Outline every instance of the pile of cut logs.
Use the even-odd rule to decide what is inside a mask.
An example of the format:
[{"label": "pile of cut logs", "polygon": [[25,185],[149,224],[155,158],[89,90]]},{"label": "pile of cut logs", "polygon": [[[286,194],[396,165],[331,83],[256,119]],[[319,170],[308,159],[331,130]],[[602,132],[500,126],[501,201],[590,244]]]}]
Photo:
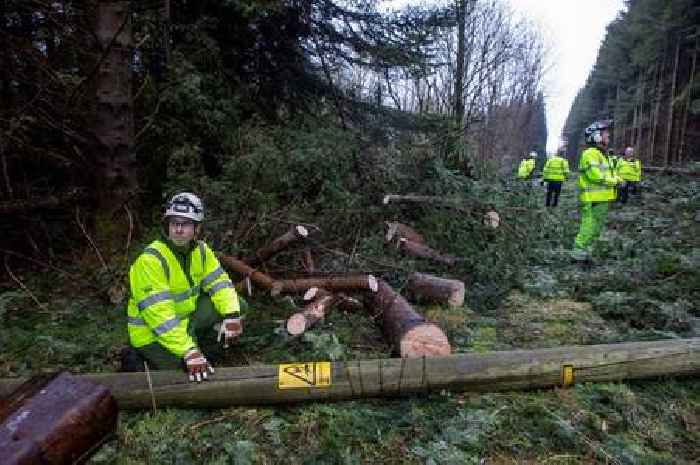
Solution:
[{"label": "pile of cut logs", "polygon": [[[373,314],[381,314],[382,329],[386,339],[401,357],[441,356],[451,353],[451,347],[443,331],[433,323],[429,322],[412,307],[409,302],[384,281],[370,274],[351,274],[343,276],[306,277],[299,279],[275,279],[258,268],[280,251],[296,243],[306,240],[309,235],[308,229],[302,225],[296,225],[264,247],[244,259],[223,255],[218,256],[222,265],[230,272],[241,279],[238,289],[252,295],[254,288],[265,290],[273,296],[284,294],[303,294],[304,306],[287,320],[286,327],[289,334],[300,335],[324,319],[328,311],[334,306],[346,311],[357,311],[367,307],[371,308]],[[465,291],[464,282],[423,273],[414,273],[408,279],[407,292],[411,297],[445,304],[452,307],[463,306]],[[409,226],[398,222],[386,222],[387,231],[385,238],[388,244],[394,244],[405,254],[437,262],[449,267],[461,262],[462,258],[444,254],[428,246],[424,237]],[[484,217],[484,224],[497,229],[499,220],[496,212],[489,212]],[[304,263],[314,263],[307,249],[304,258]]]}]

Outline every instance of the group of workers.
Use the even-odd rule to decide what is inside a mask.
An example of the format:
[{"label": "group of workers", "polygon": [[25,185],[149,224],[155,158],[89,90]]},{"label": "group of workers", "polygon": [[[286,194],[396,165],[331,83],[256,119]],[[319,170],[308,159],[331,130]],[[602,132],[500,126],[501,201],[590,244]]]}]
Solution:
[{"label": "group of workers", "polygon": [[[634,148],[626,147],[623,156],[616,156],[614,150],[609,149],[611,121],[596,121],[585,129],[584,136],[587,147],[580,156],[578,169],[579,173],[578,182],[581,217],[580,228],[575,240],[573,254],[575,261],[590,262],[593,245],[602,232],[607,218],[609,203],[619,200],[623,204],[627,202],[630,194],[638,195],[642,172],[641,161],[634,156]],[[549,155],[542,172],[542,182],[547,184],[545,207],[556,207],[563,182],[567,180],[570,174],[568,161],[560,155],[564,149],[560,149],[557,155]],[[521,161],[517,174],[519,179],[531,183],[535,170],[537,152],[531,152],[529,157]]]}]

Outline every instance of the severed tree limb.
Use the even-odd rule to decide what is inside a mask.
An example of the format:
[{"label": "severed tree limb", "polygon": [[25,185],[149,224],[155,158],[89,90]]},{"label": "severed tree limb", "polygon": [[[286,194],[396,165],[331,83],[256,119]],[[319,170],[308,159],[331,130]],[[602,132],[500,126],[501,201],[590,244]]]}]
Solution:
[{"label": "severed tree limb", "polygon": [[386,242],[391,242],[394,237],[396,237],[397,241],[402,238],[410,240],[417,243],[425,243],[425,238],[419,233],[412,228],[404,224],[397,222],[385,222],[387,228],[387,232],[385,238]]},{"label": "severed tree limb", "polygon": [[415,257],[429,259],[444,264],[448,266],[452,266],[457,263],[465,259],[449,255],[445,255],[440,252],[435,250],[424,244],[422,244],[403,238],[401,238],[399,242],[400,248],[404,253]]},{"label": "severed tree limb", "polygon": [[407,288],[412,295],[418,298],[424,298],[428,300],[447,304],[451,307],[459,307],[463,305],[465,294],[465,286],[463,282],[456,280],[443,278],[427,274],[415,272],[409,278]]},{"label": "severed tree limb", "polygon": [[267,260],[296,241],[304,239],[308,237],[308,230],[304,226],[296,225],[281,236],[275,239],[266,246],[256,251],[255,254],[249,257],[244,260],[247,264],[253,267]]},{"label": "severed tree limb", "polygon": [[[336,302],[334,304],[344,311],[355,312],[364,309],[364,305],[360,300],[342,293],[335,293]],[[328,291],[321,288],[312,287],[305,292],[303,298],[304,301],[308,301],[320,298],[324,296],[333,295]]]},{"label": "severed tree limb", "polygon": [[318,297],[309,303],[299,312],[291,316],[287,321],[286,327],[290,335],[297,335],[301,334],[315,325],[320,321],[323,320],[328,309],[336,302],[337,298],[331,294],[326,294]]},{"label": "severed tree limb", "polygon": [[382,326],[385,337],[394,347],[396,352],[403,358],[428,357],[450,355],[451,347],[447,338],[439,327],[431,323],[426,322],[424,318],[414,310],[408,302],[391,288],[385,281],[379,279],[378,290],[373,296],[372,302],[374,307],[381,312],[383,324]]},{"label": "severed tree limb", "polygon": [[270,290],[274,287],[275,281],[267,275],[254,269],[242,261],[229,256],[219,254],[218,259],[224,267],[241,275],[245,278],[250,279],[257,285],[265,289]]},{"label": "severed tree limb", "polygon": [[323,288],[330,291],[343,290],[359,290],[377,292],[377,279],[372,275],[357,275],[355,276],[320,278],[311,278],[276,281],[270,291],[273,296],[283,293],[293,293],[304,292],[312,287]]}]

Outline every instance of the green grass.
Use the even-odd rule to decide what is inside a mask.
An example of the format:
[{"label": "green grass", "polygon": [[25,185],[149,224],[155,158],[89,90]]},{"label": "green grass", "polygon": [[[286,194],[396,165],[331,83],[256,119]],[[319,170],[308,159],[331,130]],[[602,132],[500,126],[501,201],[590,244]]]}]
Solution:
[{"label": "green grass", "polygon": [[[211,410],[170,410],[121,414],[117,435],[91,460],[91,464],[523,464],[692,464],[700,457],[700,383],[690,378],[639,382],[579,385],[570,389],[484,394],[439,392],[402,399],[375,399],[338,403],[254,408],[246,407]],[[386,268],[382,276],[400,289],[411,269],[425,270],[467,281],[467,304],[454,310],[437,305],[415,305],[419,311],[444,328],[456,352],[476,352],[696,336],[700,280],[697,263],[700,252],[700,225],[693,219],[699,203],[697,183],[655,177],[648,182],[643,203],[612,207],[608,230],[595,253],[595,265],[589,272],[570,262],[567,254],[578,226],[572,182],[567,184],[560,208],[545,211],[539,190],[529,199],[500,192],[498,200],[505,226],[495,233],[485,229],[476,218],[422,208],[406,215],[435,248],[471,259],[452,270],[404,257],[381,244],[381,228],[359,228],[353,259],[320,253],[318,267],[325,270]],[[53,273],[22,274],[23,282],[45,306],[40,309],[24,292],[10,287],[0,294],[0,375],[7,376],[29,375],[62,368],[77,372],[116,370],[118,350],[126,343],[124,306],[109,304],[103,293]],[[391,349],[383,339],[377,320],[371,314],[332,310],[327,320],[303,337],[291,338],[283,331],[284,320],[295,308],[289,301],[255,295],[242,340],[228,353],[227,365],[330,359],[348,360],[390,356]],[[88,282],[91,270],[83,263],[66,268]],[[688,198],[670,207],[669,198]],[[507,210],[529,204],[529,211]],[[293,263],[292,250],[286,257]]]}]

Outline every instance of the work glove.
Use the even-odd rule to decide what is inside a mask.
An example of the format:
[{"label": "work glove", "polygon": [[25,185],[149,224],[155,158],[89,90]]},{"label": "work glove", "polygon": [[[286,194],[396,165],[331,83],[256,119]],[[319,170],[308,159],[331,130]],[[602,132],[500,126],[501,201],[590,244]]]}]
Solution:
[{"label": "work glove", "polygon": [[214,374],[214,370],[202,353],[196,348],[192,348],[183,356],[190,381],[195,381],[200,382],[207,379],[208,373]]},{"label": "work glove", "polygon": [[217,341],[221,341],[223,335],[223,347],[226,348],[238,337],[242,334],[243,330],[242,326],[242,322],[240,317],[231,317],[224,319],[221,325]]}]

